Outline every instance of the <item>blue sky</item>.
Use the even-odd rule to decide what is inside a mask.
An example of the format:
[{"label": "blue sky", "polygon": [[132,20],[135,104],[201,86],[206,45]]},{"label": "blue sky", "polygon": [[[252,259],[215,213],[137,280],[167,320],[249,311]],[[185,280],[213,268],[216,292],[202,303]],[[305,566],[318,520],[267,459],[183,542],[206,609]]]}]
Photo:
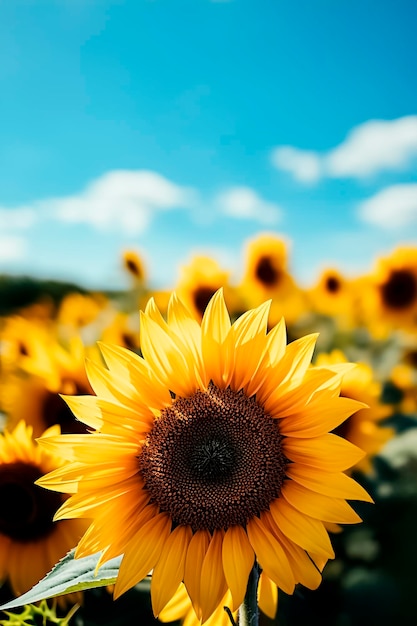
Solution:
[{"label": "blue sky", "polygon": [[16,0],[0,3],[0,273],[25,274],[76,281],[90,288],[125,287],[120,258],[124,248],[141,251],[154,287],[173,287],[181,266],[188,264],[194,254],[210,254],[236,278],[242,266],[245,242],[262,232],[275,232],[290,241],[290,267],[300,283],[311,284],[322,267],[331,265],[352,276],[370,270],[377,256],[387,254],[400,244],[417,244],[417,57],[415,47],[417,4],[414,0],[258,0],[126,0]]}]

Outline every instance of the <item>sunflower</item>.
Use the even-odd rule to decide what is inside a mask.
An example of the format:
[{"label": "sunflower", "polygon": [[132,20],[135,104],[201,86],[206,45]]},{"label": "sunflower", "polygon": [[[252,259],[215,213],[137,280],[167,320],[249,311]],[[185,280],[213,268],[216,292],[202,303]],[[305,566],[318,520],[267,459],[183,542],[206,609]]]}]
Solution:
[{"label": "sunflower", "polygon": [[87,362],[88,376],[97,395],[65,398],[76,416],[96,432],[41,439],[45,448],[63,456],[69,463],[37,482],[49,489],[73,493],[56,515],[57,520],[75,517],[89,517],[92,523],[77,547],[76,558],[102,551],[97,567],[113,557],[123,554],[114,592],[115,599],[152,571],[151,596],[154,615],[158,615],[184,583],[198,618],[206,622],[230,590],[232,611],[237,610],[244,599],[248,578],[256,560],[269,580],[291,595],[297,582],[314,589],[319,585],[324,563],[335,556],[323,522],[355,523],[361,520],[345,499],[370,500],[367,492],[343,471],[363,457],[361,449],[329,432],[364,404],[339,395],[342,368],[309,368],[317,335],[310,335],[287,345],[284,322],[267,332],[269,302],[243,314],[232,325],[221,289],[208,303],[200,325],[174,293],[169,304],[166,322],[151,299],[141,317],[141,357],[117,346],[100,345],[108,369]]},{"label": "sunflower", "polygon": [[89,293],[85,294],[74,292],[66,295],[62,300],[58,309],[56,319],[58,324],[70,330],[78,330],[95,323],[98,319],[100,314],[108,305],[108,301],[105,295],[101,293]]},{"label": "sunflower", "polygon": [[295,322],[306,309],[306,298],[304,292],[299,288],[288,269],[288,244],[284,239],[274,234],[263,233],[247,241],[245,247],[244,274],[238,289],[246,304],[246,308],[251,308],[257,306],[269,298],[272,299],[270,315],[270,323],[275,325],[283,315],[289,323]]},{"label": "sunflower", "polygon": [[134,351],[139,351],[139,315],[137,310],[135,314],[131,314],[117,310],[113,315],[111,320],[104,326],[101,336],[101,340],[105,343],[110,343],[122,346]]},{"label": "sunflower", "polygon": [[122,257],[123,265],[124,269],[128,272],[138,286],[143,286],[146,281],[147,275],[143,259],[142,258],[139,253],[133,250],[124,250]]},{"label": "sunflower", "polygon": [[342,273],[334,268],[324,268],[320,274],[315,285],[311,288],[307,290],[311,310],[319,314],[336,318],[338,323],[346,327],[351,327],[354,320],[354,309],[355,299],[352,284]]},{"label": "sunflower", "polygon": [[[13,431],[6,430],[0,437],[0,496],[2,505],[0,511],[0,580],[8,582],[16,597],[27,591],[50,571],[53,565],[76,545],[86,528],[84,520],[68,520],[57,523],[53,523],[53,516],[65,499],[63,495],[47,491],[34,484],[34,481],[63,464],[62,460],[41,449],[32,438],[32,430],[22,420]],[[59,425],[51,428],[44,434],[53,436],[60,432]]]},{"label": "sunflower", "polygon": [[28,358],[36,358],[39,342],[45,340],[49,335],[49,323],[26,319],[25,317],[18,315],[14,315],[3,319],[0,328],[0,343],[1,373],[4,375],[12,371]]},{"label": "sunflower", "polygon": [[[363,450],[367,454],[355,465],[355,469],[368,473],[372,471],[372,458],[380,451],[387,441],[394,436],[394,429],[384,425],[384,419],[388,418],[393,412],[392,405],[381,402],[382,392],[382,384],[376,380],[371,366],[366,363],[357,363],[355,367],[345,373],[342,383],[340,392],[341,396],[353,398],[363,403],[366,408],[360,408],[334,430],[335,433],[343,437]],[[325,367],[331,364],[347,362],[346,356],[339,350],[334,350],[330,354],[320,353],[316,360],[316,365]]]},{"label": "sunflower", "polygon": [[194,256],[189,264],[181,268],[181,274],[175,290],[178,296],[189,310],[193,313],[196,320],[201,321],[203,315],[207,305],[214,294],[218,289],[223,288],[226,300],[229,306],[233,311],[241,308],[237,300],[233,289],[230,284],[230,276],[228,272],[221,268],[219,264],[212,258],[208,256]]},{"label": "sunflower", "polygon": [[[93,393],[85,372],[85,349],[80,337],[73,336],[66,348],[54,338],[53,333],[25,322],[21,320],[27,334],[24,339],[18,339],[16,347],[9,336],[10,352],[16,353],[1,381],[2,399],[2,409],[6,415],[8,427],[12,428],[22,420],[32,427],[35,437],[40,436],[45,429],[54,424],[60,424],[62,432],[87,432],[84,424],[76,420],[66,404],[59,394]],[[91,348],[88,353],[97,359],[96,350]]]},{"label": "sunflower", "polygon": [[391,255],[377,259],[376,265],[373,273],[367,277],[367,288],[362,291],[361,300],[365,322],[372,334],[378,338],[385,338],[391,330],[403,330],[413,333],[417,333],[417,247],[399,247]]}]

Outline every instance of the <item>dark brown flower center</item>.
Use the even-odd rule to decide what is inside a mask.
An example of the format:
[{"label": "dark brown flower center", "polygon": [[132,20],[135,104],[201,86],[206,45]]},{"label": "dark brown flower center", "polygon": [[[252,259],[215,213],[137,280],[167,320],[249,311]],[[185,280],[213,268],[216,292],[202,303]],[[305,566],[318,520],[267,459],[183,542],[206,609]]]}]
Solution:
[{"label": "dark brown flower center", "polygon": [[194,304],[198,312],[203,315],[208,304],[214,294],[216,290],[211,287],[204,287],[202,286],[194,291],[193,298]]},{"label": "dark brown flower center", "polygon": [[335,293],[339,291],[341,286],[340,281],[334,276],[329,276],[326,281],[326,287],[327,291],[331,293]]},{"label": "dark brown flower center", "polygon": [[263,284],[268,287],[272,287],[276,285],[279,281],[280,275],[280,271],[273,265],[271,257],[267,256],[261,256],[258,261],[256,266],[255,275],[258,280]]},{"label": "dark brown flower center", "polygon": [[[69,407],[59,394],[54,392],[46,391],[43,401],[42,412],[42,417],[46,429],[55,424],[60,424],[62,434],[76,433],[85,434],[89,430],[85,424],[76,419]],[[73,385],[74,389],[72,393],[78,395],[85,395],[91,393],[88,389],[79,384],[74,382]]]},{"label": "dark brown flower center", "polygon": [[405,362],[414,368],[417,368],[417,350],[411,350],[406,354],[405,358]]},{"label": "dark brown flower center", "polygon": [[287,461],[282,450],[282,438],[276,420],[269,416],[253,397],[249,398],[242,391],[236,392],[229,388],[222,390],[211,383],[207,391],[198,390],[192,397],[175,399],[171,407],[164,409],[156,421],[138,458],[140,470],[153,502],[170,515],[175,524],[189,525],[194,531],[205,529],[212,531],[238,524],[244,526],[249,519],[268,509],[270,502],[279,496],[286,472]]},{"label": "dark brown flower center", "polygon": [[412,272],[408,270],[392,270],[388,280],[380,287],[382,300],[387,307],[398,310],[406,308],[413,304],[417,298],[417,282],[416,278]]},{"label": "dark brown flower center", "polygon": [[42,476],[40,469],[36,466],[19,461],[17,462],[0,466],[0,532],[14,540],[20,542],[34,541],[48,535],[54,527],[53,516],[63,501],[61,495],[55,492],[48,491],[34,484],[36,480]]},{"label": "dark brown flower center", "polygon": [[132,259],[127,259],[125,263],[126,265],[127,270],[133,275],[139,279],[143,279],[143,274],[141,266],[134,260]]}]

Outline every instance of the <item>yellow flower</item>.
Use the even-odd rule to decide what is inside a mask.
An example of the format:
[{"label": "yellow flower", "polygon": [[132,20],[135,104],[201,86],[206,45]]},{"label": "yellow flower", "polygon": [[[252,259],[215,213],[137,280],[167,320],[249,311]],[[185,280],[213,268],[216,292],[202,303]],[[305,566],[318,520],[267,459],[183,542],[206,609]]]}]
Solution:
[{"label": "yellow flower", "polygon": [[[66,498],[60,494],[46,491],[33,483],[48,472],[62,465],[62,460],[41,449],[32,439],[32,430],[22,420],[11,433],[7,429],[0,437],[0,581],[8,581],[13,592],[17,596],[27,591],[50,571],[53,566],[78,542],[87,525],[84,520],[69,520],[53,523],[54,514]],[[45,436],[58,434],[61,430],[56,426],[45,432]]]},{"label": "yellow flower", "polygon": [[92,523],[76,549],[76,558],[103,551],[98,566],[116,555],[124,554],[113,594],[117,598],[153,570],[151,592],[153,611],[157,616],[184,583],[198,618],[205,621],[213,614],[229,589],[232,612],[238,609],[245,595],[249,574],[256,558],[266,576],[278,587],[291,595],[297,582],[314,589],[321,583],[320,569],[334,554],[324,522],[354,523],[361,520],[344,499],[371,499],[361,486],[342,472],[362,458],[362,450],[329,432],[364,405],[354,400],[339,397],[341,379],[340,368],[309,368],[317,335],[308,336],[287,345],[284,323],[267,332],[269,303],[241,315],[232,325],[221,289],[209,302],[200,325],[175,295],[171,298],[166,322],[151,300],[141,316],[140,339],[143,358],[117,346],[100,345],[108,370],[88,362],[88,377],[97,396],[66,397],[75,415],[97,431],[87,435],[70,435],[45,439],[42,445],[66,458],[69,463],[38,482],[47,488],[72,493],[55,518],[88,517]]},{"label": "yellow flower", "polygon": [[189,265],[181,267],[181,275],[175,290],[178,296],[185,305],[194,316],[200,322],[208,303],[214,294],[218,289],[223,288],[226,300],[230,309],[241,311],[241,307],[237,301],[235,293],[229,283],[229,272],[223,270],[215,260],[207,256],[194,256]]},{"label": "yellow flower", "polygon": [[339,323],[344,326],[350,327],[354,321],[354,311],[355,301],[354,292],[352,287],[353,283],[346,278],[342,273],[333,268],[326,268],[321,272],[315,285],[307,291],[310,304],[311,310],[320,314],[336,318]]},{"label": "yellow flower", "polygon": [[72,330],[77,330],[89,325],[96,321],[103,310],[108,304],[107,298],[102,293],[86,294],[73,292],[66,295],[61,302],[57,314],[57,323]]},{"label": "yellow flower", "polygon": [[417,329],[417,247],[399,247],[389,256],[378,259],[373,273],[366,278],[366,288],[362,290],[361,301],[365,322],[373,335],[379,338],[385,338],[393,328],[415,333]]},{"label": "yellow flower", "polygon": [[133,250],[125,250],[122,255],[123,265],[126,270],[133,278],[137,284],[142,285],[146,282],[146,272],[144,263],[142,258],[139,253]]},{"label": "yellow flower", "polygon": [[[76,420],[59,394],[93,393],[85,372],[85,350],[80,337],[73,336],[66,348],[56,341],[52,333],[22,320],[18,326],[26,330],[25,340],[19,340],[18,346],[9,351],[19,353],[11,362],[1,382],[2,400],[1,408],[6,415],[9,428],[13,428],[22,419],[33,428],[35,438],[40,436],[45,429],[54,424],[60,424],[62,432],[87,432],[84,424]],[[14,345],[13,337],[7,336],[12,349]],[[89,354],[94,355],[96,350],[91,348]]]},{"label": "yellow flower", "polygon": [[[362,449],[367,454],[354,467],[368,474],[372,469],[372,457],[380,451],[386,442],[394,436],[394,429],[383,425],[383,420],[392,414],[393,406],[380,402],[382,391],[382,384],[375,379],[371,366],[365,363],[358,363],[355,367],[345,373],[342,383],[340,392],[342,396],[356,399],[364,404],[366,408],[360,408],[335,429],[336,433]],[[316,362],[318,366],[328,366],[332,364],[347,362],[346,356],[339,350],[335,350],[328,354],[322,353],[318,355]]]},{"label": "yellow flower", "polygon": [[101,335],[101,340],[105,343],[113,343],[130,349],[134,351],[139,351],[139,316],[138,311],[134,314],[130,314],[120,311],[116,311],[111,320],[104,328]]},{"label": "yellow flower", "polygon": [[295,322],[306,309],[306,299],[304,293],[297,285],[287,268],[288,263],[287,242],[275,234],[263,233],[247,241],[245,249],[244,273],[243,278],[239,286],[239,290],[246,304],[246,308],[251,308],[257,306],[268,298],[272,298],[270,317],[270,324],[275,325],[283,315],[289,324]]}]

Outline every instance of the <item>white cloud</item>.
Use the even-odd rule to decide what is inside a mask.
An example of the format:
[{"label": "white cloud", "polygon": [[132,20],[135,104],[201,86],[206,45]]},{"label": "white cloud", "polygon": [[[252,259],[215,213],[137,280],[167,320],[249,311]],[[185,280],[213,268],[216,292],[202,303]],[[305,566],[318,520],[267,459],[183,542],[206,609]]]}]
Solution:
[{"label": "white cloud", "polygon": [[334,177],[365,177],[383,170],[396,170],[403,169],[417,154],[417,116],[409,116],[390,121],[371,120],[353,129],[349,134],[344,142],[328,153],[325,159],[325,164],[328,174]]},{"label": "white cloud", "polygon": [[316,153],[312,151],[301,150],[291,146],[281,146],[274,149],[272,153],[272,161],[276,168],[290,172],[296,180],[303,182],[315,182],[320,178],[321,172],[321,163],[320,156]]},{"label": "white cloud", "polygon": [[22,237],[14,235],[2,235],[0,238],[0,261],[14,261],[22,259],[26,256],[27,248],[27,244],[26,240]]},{"label": "white cloud", "polygon": [[0,228],[2,231],[16,229],[23,229],[31,227],[35,222],[37,218],[35,210],[31,207],[24,207],[10,208],[0,207]]},{"label": "white cloud", "polygon": [[362,178],[373,175],[385,170],[391,170],[396,171],[406,169],[417,157],[417,116],[407,116],[393,120],[370,120],[352,129],[345,140],[333,149],[325,153],[301,150],[290,146],[277,146],[272,153],[272,163],[279,169],[291,172],[296,179],[302,182],[313,182],[322,177],[344,178],[348,177],[357,178]]},{"label": "white cloud", "polygon": [[237,219],[249,219],[257,221],[263,224],[272,224],[276,223],[281,219],[283,212],[281,208],[276,204],[262,199],[251,187],[232,187],[219,194],[215,200],[215,203],[219,210],[224,214]]},{"label": "white cloud", "polygon": [[145,170],[137,171],[120,170],[108,172],[98,179],[89,184],[87,188],[78,195],[48,199],[38,204],[51,217],[65,222],[80,223],[88,223],[99,229],[116,229],[128,234],[135,235],[145,231],[155,211],[171,209],[177,207],[185,208],[190,205],[192,194],[190,190],[176,185],[157,173]]},{"label": "white cloud", "polygon": [[411,184],[400,184],[391,186],[382,190],[361,204],[359,208],[359,217],[364,221],[388,230],[394,229],[397,230],[402,229],[417,223],[417,184],[409,183]]}]

